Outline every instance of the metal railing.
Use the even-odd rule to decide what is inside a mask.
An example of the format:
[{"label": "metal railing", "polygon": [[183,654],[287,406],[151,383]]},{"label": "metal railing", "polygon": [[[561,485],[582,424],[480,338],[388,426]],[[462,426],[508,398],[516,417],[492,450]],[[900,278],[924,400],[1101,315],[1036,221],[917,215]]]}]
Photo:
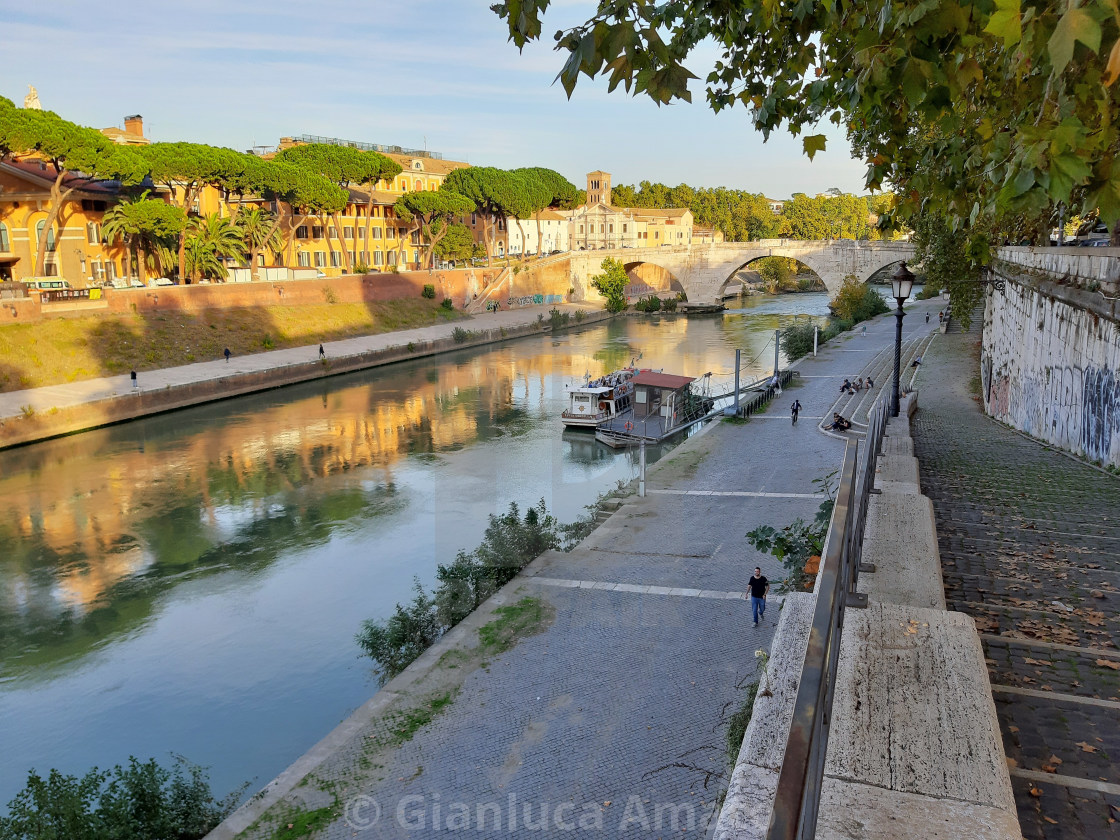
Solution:
[{"label": "metal railing", "polygon": [[861,562],[864,526],[875,477],[876,458],[879,453],[887,419],[887,402],[881,398],[872,412],[864,443],[853,437],[846,445],[838,490],[820,570],[815,609],[767,836],[769,840],[812,840],[815,836],[825,765],[842,631],[846,607],[866,607],[867,597],[855,591],[859,572],[875,570]]},{"label": "metal railing", "polygon": [[317,135],[302,134],[291,138],[301,143],[334,145],[354,148],[359,150],[383,152],[406,155],[413,157],[421,157],[439,160],[443,160],[443,155],[437,152],[415,149],[399,146],[347,140],[339,138],[321,136]]}]

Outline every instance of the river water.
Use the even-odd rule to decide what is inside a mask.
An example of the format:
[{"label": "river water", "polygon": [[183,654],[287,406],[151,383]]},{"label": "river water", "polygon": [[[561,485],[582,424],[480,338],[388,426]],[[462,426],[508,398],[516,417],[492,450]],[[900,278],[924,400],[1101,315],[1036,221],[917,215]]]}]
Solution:
[{"label": "river water", "polygon": [[567,387],[616,368],[642,353],[641,365],[728,381],[740,347],[747,379],[765,375],[773,363],[773,331],[799,315],[826,315],[824,293],[748,298],[743,309],[705,318],[635,318],[362,372],[194,408],[0,453],[0,808],[22,788],[30,768],[78,773],[140,757],[168,761],[172,752],[209,767],[215,791],[222,794],[249,780],[254,791],[271,779],[378,689],[370,661],[359,658],[353,636],[365,618],[385,616],[410,594],[414,579],[430,585],[436,565],[478,545],[489,514],[543,500],[562,521],[572,521],[602,493],[636,475],[635,456],[602,447],[588,434],[560,432]]}]

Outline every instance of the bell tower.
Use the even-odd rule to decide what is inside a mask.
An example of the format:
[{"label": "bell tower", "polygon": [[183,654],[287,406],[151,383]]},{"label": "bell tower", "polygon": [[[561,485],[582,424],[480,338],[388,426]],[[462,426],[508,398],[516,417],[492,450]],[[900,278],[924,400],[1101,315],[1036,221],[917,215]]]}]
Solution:
[{"label": "bell tower", "polygon": [[586,206],[590,207],[598,203],[604,204],[609,206],[611,201],[611,174],[601,171],[595,171],[587,174]]}]

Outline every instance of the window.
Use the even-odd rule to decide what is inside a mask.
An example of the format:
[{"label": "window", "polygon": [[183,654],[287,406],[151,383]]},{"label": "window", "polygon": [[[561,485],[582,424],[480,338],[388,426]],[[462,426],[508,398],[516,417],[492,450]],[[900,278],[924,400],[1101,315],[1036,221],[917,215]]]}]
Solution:
[{"label": "window", "polygon": [[357,262],[356,255],[354,251],[348,251],[349,255],[350,265],[353,266]]},{"label": "window", "polygon": [[192,203],[191,212],[196,215],[200,215],[200,206],[199,202],[196,198]]},{"label": "window", "polygon": [[323,236],[323,226],[312,226],[312,238],[317,239],[321,239]]},{"label": "window", "polygon": [[258,254],[257,259],[257,264],[261,267],[265,266],[265,258],[263,254]]},{"label": "window", "polygon": [[349,240],[354,238],[354,228],[349,226],[345,226],[343,230],[343,234],[344,238]]},{"label": "window", "polygon": [[599,233],[604,233],[604,226],[605,225],[601,224],[599,226]]},{"label": "window", "polygon": [[622,226],[622,233],[627,233],[628,229],[628,225],[624,223]]},{"label": "window", "polygon": [[414,180],[414,191],[422,191],[424,187],[423,186],[423,182],[419,179]]},{"label": "window", "polygon": [[416,245],[420,245],[420,235],[419,231],[414,231],[411,236],[411,244]]},{"label": "window", "polygon": [[54,277],[58,276],[58,268],[56,264],[52,262],[47,262],[45,266],[46,276],[50,277]]},{"label": "window", "polygon": [[[397,265],[397,251],[389,251],[387,255],[387,265]],[[376,260],[376,254],[375,257]]]},{"label": "window", "polygon": [[472,211],[471,218],[471,225],[474,226],[477,224],[477,214],[473,212]]},{"label": "window", "polygon": [[341,258],[342,256],[340,252],[334,251],[330,251],[330,263],[331,267],[339,267],[342,262]]},{"label": "window", "polygon": [[418,264],[419,262],[419,253],[417,250],[413,250],[413,253],[412,262]]},{"label": "window", "polygon": [[85,211],[102,212],[107,209],[107,205],[105,201],[99,200],[95,200],[83,199],[81,203],[82,209]]},{"label": "window", "polygon": [[308,239],[308,228],[306,225],[302,225],[296,228],[296,239]]},{"label": "window", "polygon": [[655,231],[655,239],[659,239],[659,231]]},{"label": "window", "polygon": [[302,267],[310,267],[310,254],[305,251],[300,251],[297,255],[297,264]]},{"label": "window", "polygon": [[364,228],[357,228],[357,240],[364,240],[366,237],[366,232]]},{"label": "window", "polygon": [[97,282],[103,282],[105,278],[105,271],[101,261],[95,261],[91,263],[91,268],[93,279]]},{"label": "window", "polygon": [[355,206],[355,211],[354,215],[359,218],[363,217],[365,213],[365,207],[361,206]]},{"label": "window", "polygon": [[0,252],[6,252],[10,251],[10,246],[8,229],[4,224],[0,223]]},{"label": "window", "polygon": [[[385,230],[385,239],[392,239],[396,237],[396,229],[392,227],[387,227]],[[381,232],[380,229],[374,229],[373,239],[379,238]]]},{"label": "window", "polygon": [[[55,232],[53,228],[47,231],[46,243],[46,250],[49,252],[54,252],[56,244],[55,237]],[[42,220],[37,223],[35,230],[35,241],[37,243],[46,224],[46,220]]]},{"label": "window", "polygon": [[116,269],[115,262],[109,260],[106,264],[107,275],[109,280],[112,280],[116,278]]},{"label": "window", "polygon": [[417,170],[422,170],[422,162],[418,160],[413,162],[413,168]]},{"label": "window", "polygon": [[379,266],[383,265],[383,252],[379,251],[373,251],[373,266]]},{"label": "window", "polygon": [[613,223],[608,225],[608,232],[613,234],[614,230],[614,226]]},{"label": "window", "polygon": [[[371,239],[378,240],[382,238],[382,228],[375,227],[371,229]],[[392,231],[391,227],[389,230]]]},{"label": "window", "polygon": [[314,251],[314,261],[315,267],[325,267],[326,263],[326,256],[325,252],[319,251]]},{"label": "window", "polygon": [[338,238],[337,228],[333,226],[329,226],[328,233],[328,238],[334,239]]},{"label": "window", "polygon": [[100,233],[99,224],[95,222],[87,223],[86,229],[87,237],[87,243],[93,245],[100,243]]},{"label": "window", "polygon": [[580,225],[579,229],[579,233],[584,233],[584,225]]}]

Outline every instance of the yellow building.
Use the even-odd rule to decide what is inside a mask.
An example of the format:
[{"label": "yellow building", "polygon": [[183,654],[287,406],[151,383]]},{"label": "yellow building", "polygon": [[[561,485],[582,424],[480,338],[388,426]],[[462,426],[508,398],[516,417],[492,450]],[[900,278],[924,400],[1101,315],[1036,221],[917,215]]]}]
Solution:
[{"label": "yellow building", "polygon": [[[113,185],[74,176],[64,179],[63,188],[75,190],[59,213],[46,238],[44,276],[65,278],[76,289],[110,282],[118,277],[124,249],[120,244],[110,247],[102,244],[100,228],[105,211],[116,201],[116,189]],[[22,280],[36,276],[36,258],[40,233],[44,228],[49,214],[51,188],[57,174],[52,165],[33,158],[22,158],[0,162],[0,280]]]}]

